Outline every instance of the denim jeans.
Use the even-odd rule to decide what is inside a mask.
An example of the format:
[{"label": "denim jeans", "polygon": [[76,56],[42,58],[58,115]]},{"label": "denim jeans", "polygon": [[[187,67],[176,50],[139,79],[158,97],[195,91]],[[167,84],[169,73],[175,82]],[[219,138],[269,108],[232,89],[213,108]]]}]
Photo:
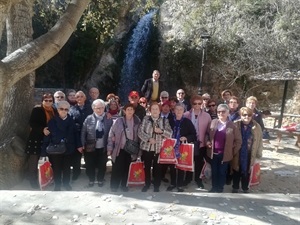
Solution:
[{"label": "denim jeans", "polygon": [[212,190],[216,192],[223,192],[224,187],[226,179],[227,170],[228,166],[228,162],[222,162],[223,158],[223,154],[214,154],[213,157],[211,165],[212,173]]}]

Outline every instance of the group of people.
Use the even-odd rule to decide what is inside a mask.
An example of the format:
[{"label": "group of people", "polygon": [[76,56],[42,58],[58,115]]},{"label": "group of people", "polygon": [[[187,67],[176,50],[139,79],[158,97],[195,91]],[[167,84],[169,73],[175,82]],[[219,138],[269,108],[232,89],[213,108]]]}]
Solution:
[{"label": "group of people", "polygon": [[[128,191],[127,182],[129,167],[132,161],[140,160],[144,162],[145,178],[145,185],[141,191],[147,192],[153,182],[154,192],[160,191],[161,181],[169,182],[165,175],[170,172],[170,183],[166,191],[171,191],[175,189],[180,192],[194,180],[199,189],[204,187],[200,174],[205,162],[210,163],[212,168],[212,187],[210,192],[222,192],[229,176],[233,179],[233,193],[239,192],[241,182],[242,191],[248,192],[250,169],[254,162],[262,156],[262,130],[264,129],[261,114],[256,110],[257,100],[253,95],[247,99],[245,107],[239,107],[239,100],[228,89],[222,92],[222,102],[211,99],[209,94],[191,96],[190,101],[185,98],[185,91],[181,89],[177,90],[176,96],[170,97],[168,92],[162,89],[162,84],[159,80],[160,75],[158,70],[154,70],[151,78],[146,80],[140,92],[136,91],[131,91],[128,96],[128,103],[121,107],[118,97],[112,93],[107,96],[106,101],[99,99],[99,90],[94,87],[89,90],[89,97],[82,91],[71,90],[65,95],[62,91],[58,91],[53,94],[47,93],[42,96],[42,104],[33,108],[29,122],[31,129],[27,143],[26,152],[28,156],[28,177],[32,188],[38,188],[37,167],[40,156],[48,156],[53,168],[54,175],[55,191],[60,191],[62,186],[67,190],[71,190],[70,180],[77,180],[81,173],[81,161],[83,156],[85,162],[86,174],[89,180],[88,187],[96,185],[102,187],[105,182],[106,166],[109,155],[112,161],[112,170],[110,184],[111,191],[115,192],[119,190]],[[174,148],[176,157],[180,157],[179,148],[182,143],[192,143],[194,147],[194,172],[187,172],[177,168],[174,164],[158,164],[158,158],[163,142],[167,138],[177,139]],[[47,148],[50,143],[58,144],[64,141],[67,150],[63,154],[47,155]],[[128,138],[139,143],[140,149],[138,153],[133,155],[124,150]]]}]

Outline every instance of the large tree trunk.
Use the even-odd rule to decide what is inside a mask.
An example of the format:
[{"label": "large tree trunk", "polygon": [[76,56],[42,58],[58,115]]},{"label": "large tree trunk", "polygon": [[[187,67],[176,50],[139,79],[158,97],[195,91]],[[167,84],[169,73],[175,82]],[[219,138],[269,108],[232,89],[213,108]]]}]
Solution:
[{"label": "large tree trunk", "polygon": [[[32,0],[17,0],[13,1],[5,0],[0,0],[0,7],[0,11],[7,12],[6,17],[6,25],[8,45],[7,56],[0,63],[0,160],[0,189],[8,188],[16,184],[20,179],[24,167],[25,159],[24,151],[26,138],[29,130],[28,123],[29,115],[32,108],[32,96],[34,85],[34,70],[58,53],[75,29],[78,22],[83,12],[89,1],[87,0],[73,0],[69,5],[66,11],[54,27],[49,32],[35,40],[30,42],[32,35],[32,26],[31,22],[32,12]],[[0,30],[3,22],[2,14],[0,17]],[[3,5],[6,7],[6,11],[1,8]]]}]

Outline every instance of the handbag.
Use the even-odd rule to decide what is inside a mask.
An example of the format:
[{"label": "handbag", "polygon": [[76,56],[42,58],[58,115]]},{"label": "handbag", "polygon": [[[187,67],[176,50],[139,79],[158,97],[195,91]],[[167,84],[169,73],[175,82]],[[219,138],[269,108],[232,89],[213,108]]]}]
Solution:
[{"label": "handbag", "polygon": [[260,163],[259,161],[255,161],[254,165],[251,168],[251,170],[249,180],[249,188],[254,186],[259,185],[261,176],[260,171]]},{"label": "handbag", "polygon": [[64,140],[63,139],[60,143],[56,144],[55,144],[51,142],[50,143],[47,147],[46,149],[46,153],[49,155],[54,155],[63,154],[65,153],[67,149],[66,148],[66,144]]},{"label": "handbag", "polygon": [[126,129],[124,121],[123,124],[124,130],[126,141],[124,148],[125,151],[131,155],[137,155],[139,151],[140,147],[138,142],[134,141],[135,140],[128,139],[126,132]]},{"label": "handbag", "polygon": [[51,165],[49,161],[45,161],[40,165],[39,166],[38,174],[40,189],[43,190],[49,185],[53,182],[53,171]]},{"label": "handbag", "polygon": [[194,172],[194,144],[185,143],[181,143],[179,147],[180,156],[177,160],[176,168],[182,170],[187,171]]},{"label": "handbag", "polygon": [[144,163],[139,161],[135,161],[137,162],[131,162],[129,169],[127,182],[127,186],[143,186],[145,183],[145,178]]},{"label": "handbag", "polygon": [[159,164],[177,164],[177,159],[175,154],[174,147],[176,143],[176,139],[170,138],[168,138],[163,140],[162,146],[159,154],[158,161]]}]

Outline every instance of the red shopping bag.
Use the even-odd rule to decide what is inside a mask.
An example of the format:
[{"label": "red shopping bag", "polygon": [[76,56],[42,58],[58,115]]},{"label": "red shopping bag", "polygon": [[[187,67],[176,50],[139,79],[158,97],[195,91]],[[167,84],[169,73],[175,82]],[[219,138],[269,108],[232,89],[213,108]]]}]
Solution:
[{"label": "red shopping bag", "polygon": [[200,175],[200,179],[210,180],[211,178],[211,166],[206,160],[205,163],[203,167]]},{"label": "red shopping bag", "polygon": [[176,139],[168,138],[169,139],[164,139],[162,145],[158,159],[158,163],[163,164],[176,164],[177,162],[176,156],[175,154],[174,147],[176,143]]},{"label": "red shopping bag", "polygon": [[260,164],[259,162],[255,162],[253,166],[251,168],[250,178],[249,183],[249,187],[255,186],[259,184],[260,182]]},{"label": "red shopping bag", "polygon": [[133,162],[130,164],[129,171],[128,175],[127,186],[143,186],[145,183],[145,179],[144,164],[143,162],[137,161],[138,162]]},{"label": "red shopping bag", "polygon": [[39,179],[40,189],[43,190],[50,184],[53,182],[53,171],[51,165],[52,164],[48,161],[46,161],[41,165],[39,167]]},{"label": "red shopping bag", "polygon": [[177,160],[176,168],[183,170],[188,171],[194,172],[194,144],[182,143],[179,148],[180,156]]}]

